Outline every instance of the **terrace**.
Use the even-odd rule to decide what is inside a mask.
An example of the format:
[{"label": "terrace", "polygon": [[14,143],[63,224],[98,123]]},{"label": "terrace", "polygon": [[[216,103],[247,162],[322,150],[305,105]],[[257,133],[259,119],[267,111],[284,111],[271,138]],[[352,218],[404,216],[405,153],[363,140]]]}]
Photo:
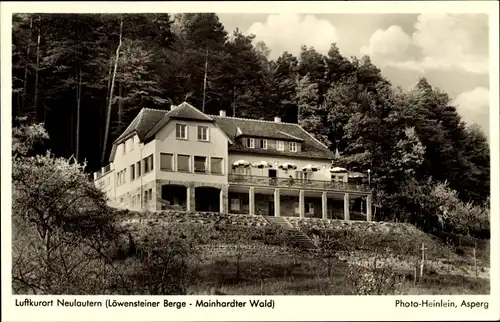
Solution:
[{"label": "terrace", "polygon": [[228,181],[230,185],[252,186],[300,189],[307,190],[330,191],[346,192],[365,193],[370,193],[370,189],[368,185],[364,184],[348,182],[335,182],[322,180],[300,179],[281,178],[273,177],[259,176],[239,174],[228,174]]}]

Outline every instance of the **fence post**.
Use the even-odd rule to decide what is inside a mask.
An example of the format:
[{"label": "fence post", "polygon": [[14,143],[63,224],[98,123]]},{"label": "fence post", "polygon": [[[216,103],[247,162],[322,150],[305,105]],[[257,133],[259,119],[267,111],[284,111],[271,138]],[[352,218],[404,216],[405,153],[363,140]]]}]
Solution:
[{"label": "fence post", "polygon": [[477,267],[476,250],[476,244],[474,245],[473,254],[474,263],[475,275],[475,279],[477,279],[478,275]]},{"label": "fence post", "polygon": [[420,271],[420,276],[422,279],[423,275],[425,259],[425,251],[427,248],[426,249],[424,243],[422,243],[421,252],[422,250],[422,255]]}]

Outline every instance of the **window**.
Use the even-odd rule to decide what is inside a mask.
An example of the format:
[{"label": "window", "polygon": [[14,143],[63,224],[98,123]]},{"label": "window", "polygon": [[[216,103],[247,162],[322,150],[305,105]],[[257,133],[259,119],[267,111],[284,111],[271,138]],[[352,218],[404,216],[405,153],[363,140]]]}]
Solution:
[{"label": "window", "polygon": [[194,171],[198,173],[206,173],[207,171],[207,157],[199,156],[194,156]]},{"label": "window", "polygon": [[187,139],[187,125],[185,124],[176,124],[176,138],[179,139]]},{"label": "window", "polygon": [[260,140],[259,141],[259,148],[263,149],[267,149],[267,141],[266,139],[262,139]]},{"label": "window", "polygon": [[177,171],[188,172],[190,172],[190,156],[188,155],[178,155],[177,160]]},{"label": "window", "polygon": [[314,214],[314,204],[312,203],[306,203],[306,207],[305,212],[308,214]]},{"label": "window", "polygon": [[307,180],[311,178],[311,172],[303,171],[296,171],[296,178],[300,180]]},{"label": "window", "polygon": [[140,161],[136,163],[136,176],[139,177],[141,176],[141,163]]},{"label": "window", "polygon": [[342,175],[332,175],[332,181],[335,182],[343,182],[344,180],[344,176]]},{"label": "window", "polygon": [[143,159],[144,169],[144,173],[147,173],[153,170],[153,155],[151,155]]},{"label": "window", "polygon": [[125,143],[123,143],[119,146],[121,146],[122,154],[123,155],[125,155],[126,151],[125,147]]},{"label": "window", "polygon": [[243,141],[245,147],[251,148],[255,148],[255,139],[253,138],[245,138]]},{"label": "window", "polygon": [[130,167],[131,181],[135,179],[135,164],[131,165]]},{"label": "window", "polygon": [[277,141],[276,144],[276,149],[279,151],[284,151],[284,141]]},{"label": "window", "polygon": [[164,153],[160,153],[160,169],[163,171],[173,171],[173,154]]},{"label": "window", "polygon": [[239,167],[235,168],[234,167],[233,172],[236,174],[241,174],[245,175],[249,174],[250,170],[250,168],[246,168]]},{"label": "window", "polygon": [[117,185],[120,185],[126,182],[126,169],[124,169],[117,173]]},{"label": "window", "polygon": [[134,149],[134,137],[133,137],[128,140],[129,142],[129,151],[135,150]]},{"label": "window", "polygon": [[197,130],[198,136],[198,140],[201,141],[209,141],[209,128],[205,126],[198,126],[198,132]]},{"label": "window", "polygon": [[240,200],[238,199],[231,199],[230,209],[232,210],[239,211],[240,209]]},{"label": "window", "polygon": [[289,142],[289,150],[292,152],[297,152],[298,150],[298,146],[296,142]]},{"label": "window", "polygon": [[147,189],[149,190],[144,191],[144,200],[147,201],[151,201],[152,199],[152,189]]},{"label": "window", "polygon": [[299,205],[301,205],[297,202],[295,203],[294,204],[294,213],[296,214],[300,214],[300,209]]},{"label": "window", "polygon": [[222,158],[211,157],[211,173],[216,174],[223,174],[222,167]]}]

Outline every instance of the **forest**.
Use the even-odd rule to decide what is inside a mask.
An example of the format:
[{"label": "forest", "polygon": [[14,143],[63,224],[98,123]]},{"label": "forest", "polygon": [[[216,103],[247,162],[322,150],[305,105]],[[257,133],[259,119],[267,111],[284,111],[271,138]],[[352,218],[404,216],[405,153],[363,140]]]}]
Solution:
[{"label": "forest", "polygon": [[427,231],[439,230],[485,237],[489,236],[490,155],[486,136],[477,125],[469,125],[464,122],[446,93],[421,78],[409,91],[393,86],[367,57],[343,57],[334,42],[326,55],[304,45],[297,56],[284,52],[275,60],[269,59],[269,50],[264,42],[255,42],[254,35],[246,35],[239,30],[227,31],[214,13],[157,14],[13,14],[12,45],[12,110],[14,131],[22,124],[41,124],[48,135],[45,147],[57,158],[74,158],[85,165],[84,172],[89,173],[107,164],[112,143],[143,107],[169,110],[170,105],[186,101],[208,114],[216,114],[224,108],[229,116],[269,119],[279,115],[284,122],[297,122],[334,151],[338,151],[336,162],[340,166],[371,172],[376,219],[409,222]]}]

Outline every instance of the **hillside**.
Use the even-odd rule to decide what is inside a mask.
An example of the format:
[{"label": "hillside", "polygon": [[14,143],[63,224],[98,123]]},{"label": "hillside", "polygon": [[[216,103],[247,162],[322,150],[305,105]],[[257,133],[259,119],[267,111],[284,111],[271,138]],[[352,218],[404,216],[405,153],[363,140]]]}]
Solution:
[{"label": "hillside", "polygon": [[[483,260],[478,260],[478,278],[474,279],[474,262],[470,255],[470,249],[465,248],[460,251],[446,245],[440,240],[408,224],[396,223],[286,218],[293,226],[306,234],[317,245],[321,245],[321,240],[330,236],[334,242],[311,251],[293,249],[282,228],[262,216],[238,215],[224,215],[216,213],[182,213],[171,211],[144,214],[122,210],[119,214],[122,227],[131,232],[136,243],[140,245],[166,232],[172,225],[184,235],[193,234],[201,237],[199,247],[201,258],[197,266],[200,282],[199,286],[189,288],[195,294],[217,291],[232,294],[345,294],[356,291],[344,285],[358,268],[372,270],[375,264],[378,270],[401,277],[398,286],[388,292],[419,293],[423,292],[435,294],[463,292],[472,293],[485,293],[489,286],[488,249],[476,252],[483,254]],[[422,243],[426,249],[426,257],[424,278],[414,285],[415,267],[419,273]],[[265,277],[259,277],[259,272],[265,272]],[[330,285],[326,290],[323,285]]]}]

